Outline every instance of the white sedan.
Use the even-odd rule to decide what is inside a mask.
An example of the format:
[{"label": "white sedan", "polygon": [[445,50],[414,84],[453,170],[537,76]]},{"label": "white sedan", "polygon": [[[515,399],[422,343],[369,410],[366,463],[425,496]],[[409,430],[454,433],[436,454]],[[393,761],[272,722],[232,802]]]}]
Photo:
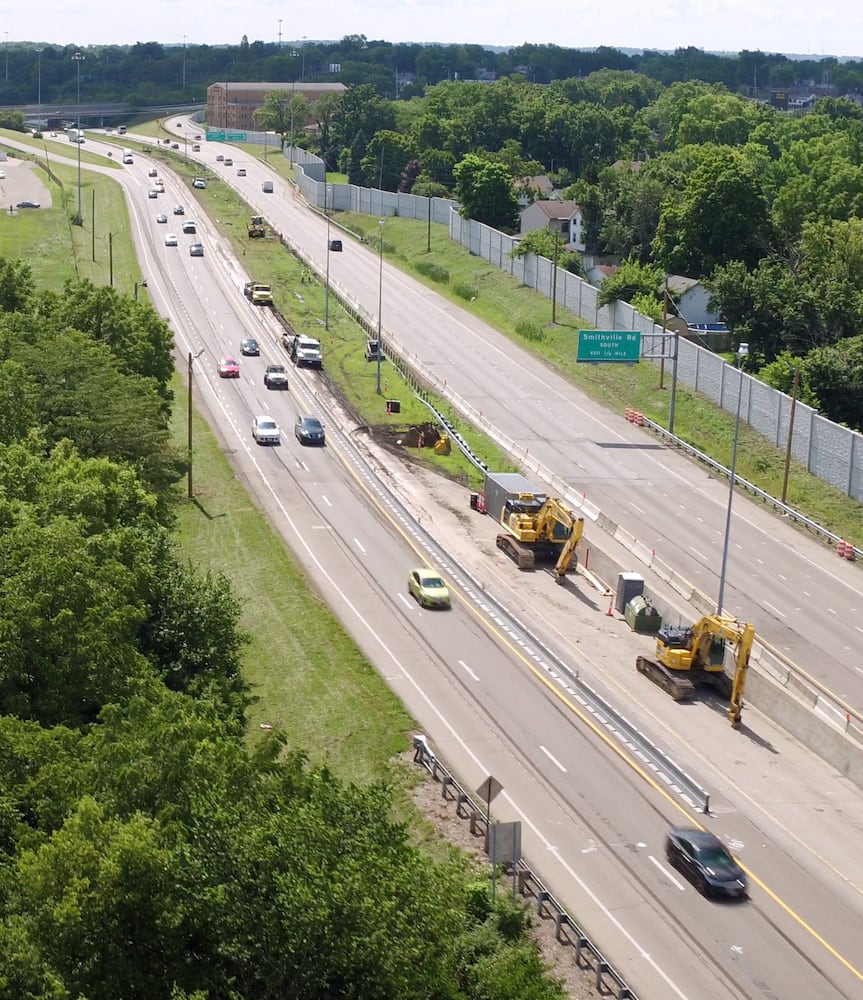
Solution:
[{"label": "white sedan", "polygon": [[260,415],[253,418],[252,431],[253,437],[258,444],[280,444],[280,431],[278,426],[272,417],[265,415]]},{"label": "white sedan", "polygon": [[174,247],[178,246],[178,237],[174,234],[169,233],[165,237],[165,246],[170,247]]}]

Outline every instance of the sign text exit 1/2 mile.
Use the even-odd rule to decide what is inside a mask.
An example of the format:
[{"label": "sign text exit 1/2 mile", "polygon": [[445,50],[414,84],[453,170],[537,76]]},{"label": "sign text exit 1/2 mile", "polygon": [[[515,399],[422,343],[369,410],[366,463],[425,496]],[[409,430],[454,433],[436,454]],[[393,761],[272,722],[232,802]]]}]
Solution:
[{"label": "sign text exit 1/2 mile", "polygon": [[579,330],[577,362],[582,363],[637,363],[640,355],[640,331],[621,331]]}]

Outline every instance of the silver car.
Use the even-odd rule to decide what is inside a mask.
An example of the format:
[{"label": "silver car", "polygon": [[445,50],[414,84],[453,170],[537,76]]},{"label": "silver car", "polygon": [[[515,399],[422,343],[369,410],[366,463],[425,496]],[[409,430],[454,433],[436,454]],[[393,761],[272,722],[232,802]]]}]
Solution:
[{"label": "silver car", "polygon": [[273,418],[267,415],[260,415],[253,418],[252,430],[253,437],[258,444],[272,444],[276,445],[280,444],[280,431],[278,426]]}]

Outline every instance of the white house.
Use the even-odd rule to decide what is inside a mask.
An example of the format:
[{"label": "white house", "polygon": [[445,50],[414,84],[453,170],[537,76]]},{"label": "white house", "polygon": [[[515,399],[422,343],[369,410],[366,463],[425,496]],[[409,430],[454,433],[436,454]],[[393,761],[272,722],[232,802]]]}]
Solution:
[{"label": "white house", "polygon": [[523,234],[540,229],[545,229],[562,234],[568,249],[576,250],[583,253],[586,249],[583,236],[584,218],[582,207],[573,201],[546,200],[536,201],[521,212],[519,232]]},{"label": "white house", "polygon": [[688,326],[709,325],[714,325],[722,322],[719,313],[708,308],[710,293],[698,279],[677,275],[668,275],[668,283],[669,293],[675,304],[678,313]]}]

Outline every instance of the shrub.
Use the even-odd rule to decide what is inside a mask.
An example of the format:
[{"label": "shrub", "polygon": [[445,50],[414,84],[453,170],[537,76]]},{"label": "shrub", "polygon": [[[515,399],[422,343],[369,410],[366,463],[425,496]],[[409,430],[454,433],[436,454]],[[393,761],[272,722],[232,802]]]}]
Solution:
[{"label": "shrub", "polygon": [[526,320],[521,320],[517,322],[515,329],[518,335],[524,339],[529,341],[538,342],[543,340],[545,336],[545,332],[543,328],[540,324]]},{"label": "shrub", "polygon": [[419,273],[438,283],[447,284],[450,278],[449,271],[441,265],[431,261],[425,261],[421,260],[416,263],[416,268]]},{"label": "shrub", "polygon": [[452,287],[455,294],[467,301],[474,301],[478,296],[478,291],[475,286],[465,282],[458,282]]}]

